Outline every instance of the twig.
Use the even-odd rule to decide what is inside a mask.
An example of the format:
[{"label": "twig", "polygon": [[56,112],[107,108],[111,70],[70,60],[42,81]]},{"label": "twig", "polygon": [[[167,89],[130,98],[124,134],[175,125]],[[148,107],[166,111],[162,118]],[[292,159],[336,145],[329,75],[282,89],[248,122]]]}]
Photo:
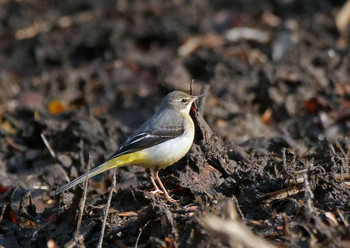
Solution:
[{"label": "twig", "polygon": [[[81,244],[84,239],[84,237],[88,234],[88,230],[91,230],[87,228],[86,227],[84,232],[80,233],[81,224],[84,211],[87,193],[88,183],[88,178],[87,178],[84,183],[84,189],[83,196],[79,203],[79,214],[77,223],[77,227],[73,238],[68,242],[66,243],[64,247],[67,248],[77,247],[77,244]],[[88,172],[91,168],[91,160],[89,155],[89,157],[87,169]]]},{"label": "twig", "polygon": [[216,237],[229,243],[231,247],[236,247],[257,248],[255,247],[264,248],[271,248],[276,247],[265,240],[257,236],[245,225],[241,222],[236,211],[234,204],[226,204],[231,209],[228,210],[230,218],[228,219],[223,219],[219,217],[209,214],[202,217],[199,221],[204,227],[206,229],[216,235]]},{"label": "twig", "polygon": [[[304,175],[304,182],[305,196],[307,204],[307,210],[312,213],[316,212],[315,211],[313,205],[314,194],[313,193],[310,184],[309,180],[309,176],[307,172]],[[311,162],[307,164],[308,168],[308,170],[309,172],[312,167],[312,163]]]},{"label": "twig", "polygon": [[12,193],[10,199],[10,201],[8,202],[12,203],[13,201],[14,196],[18,189],[18,186],[16,186],[16,187]]},{"label": "twig", "polygon": [[64,166],[60,160],[58,158],[57,154],[54,150],[44,134],[42,132],[40,135],[44,143],[48,149],[51,155],[58,163],[58,165],[67,182],[70,182],[70,180],[67,174],[63,168]]},{"label": "twig", "polygon": [[304,182],[304,178],[303,181],[303,182],[297,185],[290,186],[290,187],[273,192],[265,194],[260,198],[268,203],[274,200],[279,200],[284,199],[290,196],[298,194],[298,193],[303,191],[302,184]]},{"label": "twig", "polygon": [[243,213],[239,206],[239,204],[238,199],[234,196],[230,199],[232,200],[234,204],[235,210],[239,215],[239,217],[243,220],[245,220],[244,214]]},{"label": "twig", "polygon": [[337,157],[342,161],[344,170],[347,172],[349,172],[348,162],[349,160],[350,147],[349,146],[347,152],[345,152],[345,151],[339,143],[340,142],[336,142],[337,147],[338,147],[343,155],[343,157],[342,157],[337,154]]},{"label": "twig", "polygon": [[[80,230],[82,219],[82,218],[84,211],[87,194],[88,182],[89,181],[87,177],[84,183],[84,188],[83,197],[79,204],[80,206],[78,219],[77,226],[75,234],[74,240],[79,243],[81,241],[82,235],[80,234]],[[91,159],[89,155],[89,157],[87,169],[87,171],[90,171],[91,167]]]},{"label": "twig", "polygon": [[224,214],[227,219],[235,220],[235,221],[240,219],[237,210],[237,206],[236,208],[235,202],[231,201],[226,201],[225,204],[225,206],[223,210]]},{"label": "twig", "polygon": [[333,145],[331,144],[330,143],[330,148],[334,155],[336,156],[337,155]]},{"label": "twig", "polygon": [[349,227],[349,223],[345,217],[344,216],[344,211],[339,209],[336,210],[338,214],[345,226],[345,227]]},{"label": "twig", "polygon": [[206,98],[207,94],[208,96],[208,92],[210,88],[210,85],[209,84],[205,84],[202,88],[201,93],[201,95],[204,95],[205,97],[203,97],[199,100],[198,107],[199,110],[202,114],[205,108]]},{"label": "twig", "polygon": [[287,216],[284,212],[282,215],[283,219],[283,223],[284,221],[283,226],[284,236],[289,237],[291,236],[289,225],[288,217]]},{"label": "twig", "polygon": [[[89,234],[94,228],[97,224],[94,220],[93,222],[89,223],[82,233],[81,234],[80,236],[81,240],[85,240],[86,238]],[[75,238],[72,238],[70,241],[65,244],[64,248],[70,248],[77,247],[77,242],[76,244]]]},{"label": "twig", "polygon": [[342,32],[345,30],[348,25],[350,21],[350,1],[348,0],[340,10],[337,14],[335,20],[336,25],[339,31]]},{"label": "twig", "polygon": [[100,237],[97,247],[100,248],[102,247],[103,240],[105,228],[108,214],[112,197],[116,183],[116,178],[115,173],[113,176],[111,189],[109,195],[108,199],[104,212],[104,217],[102,226],[101,230]]},{"label": "twig", "polygon": [[193,87],[194,79],[192,79],[190,85],[190,95],[193,95]]},{"label": "twig", "polygon": [[42,132],[41,134],[41,138],[42,138],[44,143],[48,149],[50,153],[53,158],[57,159],[57,156],[51,145],[44,134]]},{"label": "twig", "polygon": [[347,152],[346,154],[345,151],[338,141],[337,140],[336,144],[339,149],[344,157],[345,158],[349,157],[348,156]]},{"label": "twig", "polygon": [[286,160],[286,149],[284,146],[282,149],[282,156],[283,166],[286,171],[288,168],[288,166]]},{"label": "twig", "polygon": [[138,248],[138,243],[140,238],[143,231],[146,227],[151,221],[150,219],[145,225],[141,228],[136,240],[135,247],[136,248]]},{"label": "twig", "polygon": [[[305,184],[305,173],[307,173],[307,170],[302,170],[294,172],[296,175],[303,174],[294,179],[289,181],[293,184],[289,184],[288,187],[277,191],[268,193],[263,195],[261,199],[266,201],[267,202],[274,200],[284,199],[288,197],[299,193],[300,192],[304,191],[303,185]],[[342,182],[346,181],[350,181],[350,174],[348,173],[338,173],[333,176],[333,180],[336,181]]]},{"label": "twig", "polygon": [[6,207],[6,206],[5,204],[2,208],[2,210],[0,214],[0,223],[3,219],[3,217],[5,213]]},{"label": "twig", "polygon": [[174,221],[174,217],[173,219],[172,212],[168,209],[165,210],[165,215],[171,227],[171,233],[172,233],[174,238],[173,241],[173,246],[176,247],[180,247],[179,242],[179,232],[175,222]]}]

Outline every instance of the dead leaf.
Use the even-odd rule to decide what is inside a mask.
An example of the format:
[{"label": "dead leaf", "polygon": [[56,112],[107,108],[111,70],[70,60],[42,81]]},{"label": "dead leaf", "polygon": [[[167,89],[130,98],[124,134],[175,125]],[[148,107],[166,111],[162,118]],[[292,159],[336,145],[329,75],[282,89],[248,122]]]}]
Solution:
[{"label": "dead leaf", "polygon": [[65,105],[60,101],[58,100],[52,100],[49,104],[48,109],[51,114],[57,115],[62,113],[67,109]]},{"label": "dead leaf", "polygon": [[130,211],[126,212],[120,213],[117,215],[120,217],[129,217],[138,216],[138,213],[134,211]]},{"label": "dead leaf", "polygon": [[27,220],[23,222],[20,226],[23,228],[37,229],[39,226],[37,224],[30,220],[26,219]]},{"label": "dead leaf", "polygon": [[272,111],[269,107],[268,109],[266,109],[264,113],[263,113],[261,117],[261,121],[267,125],[269,125],[273,124]]},{"label": "dead leaf", "polygon": [[18,223],[18,217],[17,215],[12,208],[10,204],[6,204],[5,206],[0,207],[0,223],[2,220],[6,220],[16,224]]},{"label": "dead leaf", "polygon": [[166,237],[165,240],[168,244],[168,246],[166,247],[173,248],[175,247],[174,241],[174,238],[168,237]]}]

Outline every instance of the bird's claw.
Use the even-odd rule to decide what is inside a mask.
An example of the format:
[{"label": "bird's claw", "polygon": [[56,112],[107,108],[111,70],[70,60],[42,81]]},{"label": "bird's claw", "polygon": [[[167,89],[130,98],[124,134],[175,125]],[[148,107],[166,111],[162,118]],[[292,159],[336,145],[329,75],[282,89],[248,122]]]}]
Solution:
[{"label": "bird's claw", "polygon": [[168,201],[174,204],[177,204],[178,202],[178,201],[174,199],[167,194],[165,196]]},{"label": "bird's claw", "polygon": [[161,190],[157,188],[157,189],[150,191],[150,193],[155,195],[156,194],[163,194],[165,193]]}]

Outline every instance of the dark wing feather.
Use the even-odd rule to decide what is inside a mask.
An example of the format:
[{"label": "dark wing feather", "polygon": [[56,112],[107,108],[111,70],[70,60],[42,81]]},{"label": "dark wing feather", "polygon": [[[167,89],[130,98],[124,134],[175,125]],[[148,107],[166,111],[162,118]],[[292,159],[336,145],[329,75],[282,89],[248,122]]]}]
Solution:
[{"label": "dark wing feather", "polygon": [[129,153],[137,151],[154,146],[180,136],[184,133],[184,129],[182,124],[182,126],[172,126],[151,131],[149,130],[137,133],[129,137],[111,157],[107,161],[119,156]]}]

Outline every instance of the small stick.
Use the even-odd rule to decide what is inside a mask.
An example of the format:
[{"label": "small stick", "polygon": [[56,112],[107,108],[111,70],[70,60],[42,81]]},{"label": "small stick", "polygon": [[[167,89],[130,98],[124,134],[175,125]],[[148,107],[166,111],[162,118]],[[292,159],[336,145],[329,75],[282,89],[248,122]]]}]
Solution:
[{"label": "small stick", "polygon": [[[82,233],[81,234],[80,236],[81,240],[86,239],[87,235],[91,234],[90,233],[94,228],[97,224],[95,221],[90,223],[89,223]],[[77,247],[77,245],[75,239],[76,238],[72,238],[71,240],[64,245],[64,248],[70,248]]]},{"label": "small stick", "polygon": [[239,213],[238,215],[236,204],[235,206],[235,202],[231,201],[226,201],[225,204],[225,206],[223,210],[224,214],[227,219],[230,219],[235,221],[240,220]]},{"label": "small stick", "polygon": [[193,91],[192,87],[194,82],[194,79],[192,79],[190,85],[190,95],[193,95]]},{"label": "small stick", "polygon": [[[303,184],[305,184],[305,177],[304,175],[302,176],[298,176],[295,180],[294,178],[294,182],[287,187],[280,190],[264,194],[261,198],[263,200],[267,202],[272,202],[270,201],[284,199],[288,197],[299,193],[305,190],[305,188],[303,188]],[[339,173],[334,175],[334,181],[338,181],[341,182],[346,181],[350,181],[350,176],[347,172],[343,174]],[[304,170],[300,171],[294,173],[299,174],[301,173],[299,172],[307,173],[305,172],[307,171]]]},{"label": "small stick", "polygon": [[97,247],[100,248],[102,247],[103,240],[105,228],[108,214],[114,189],[116,185],[116,175],[114,174],[113,176],[111,189],[109,195],[108,199],[104,212],[104,217],[102,226],[101,230],[100,237]]},{"label": "small stick", "polygon": [[336,142],[336,145],[339,149],[344,157],[345,158],[349,157],[348,156],[348,155],[340,144],[339,142]]},{"label": "small stick", "polygon": [[349,223],[345,217],[344,216],[344,211],[339,209],[336,210],[338,214],[345,226],[345,227],[349,227]]},{"label": "small stick", "polygon": [[[315,211],[313,205],[314,194],[313,194],[310,183],[309,178],[309,176],[307,172],[304,175],[304,190],[305,194],[304,196],[306,200],[307,204],[307,210],[312,213],[316,212]],[[308,172],[312,167],[314,165],[310,162],[308,162],[307,164],[308,168]]]},{"label": "small stick", "polygon": [[198,107],[199,112],[203,113],[204,109],[205,109],[206,97],[208,94],[209,88],[210,90],[210,86],[209,84],[205,84],[204,87],[202,87],[201,95],[203,95],[205,96],[200,99],[199,98]]},{"label": "small stick", "polygon": [[199,219],[199,222],[206,230],[215,235],[215,237],[219,239],[229,243],[231,247],[240,247],[253,248],[257,247],[264,248],[275,248],[275,246],[263,239],[253,233],[239,218],[237,219],[233,216],[233,218],[223,219],[214,215],[210,214],[206,214]]},{"label": "small stick", "polygon": [[[274,200],[279,200],[284,199],[291,196],[299,193],[300,192],[304,191],[304,188],[303,190],[302,185],[292,185],[294,186],[290,186],[287,188],[282,189],[274,192],[268,193],[262,196],[261,198],[262,200],[267,202],[268,203]],[[303,180],[304,182],[304,179]]]},{"label": "small stick", "polygon": [[57,154],[56,153],[49,142],[46,137],[42,132],[40,135],[44,143],[48,149],[51,155],[58,163],[59,167],[67,182],[70,182],[70,180],[67,174],[63,168],[64,167],[62,163],[58,158]]},{"label": "small stick", "polygon": [[10,199],[10,201],[8,202],[12,203],[13,201],[14,196],[18,189],[18,186],[16,186],[16,187],[12,193]]},{"label": "small stick", "polygon": [[48,149],[52,157],[56,159],[57,158],[56,154],[51,145],[44,134],[42,132],[41,134],[41,138],[42,138],[44,143]]},{"label": "small stick", "polygon": [[284,146],[282,149],[282,156],[283,166],[286,171],[288,168],[286,160],[286,149]]},{"label": "small stick", "polygon": [[[90,231],[93,227],[89,228],[90,224],[81,234],[80,231],[82,219],[83,214],[85,206],[87,193],[88,183],[88,179],[86,179],[84,183],[84,189],[83,196],[80,202],[79,203],[79,214],[77,223],[77,227],[73,238],[68,242],[65,244],[64,248],[70,248],[75,247],[78,245],[76,244],[81,244],[84,239],[84,238]],[[91,167],[91,160],[89,155],[89,159],[87,169],[89,171]],[[93,226],[97,225],[96,224],[95,222]]]},{"label": "small stick", "polygon": [[151,221],[150,219],[140,230],[139,235],[138,233],[137,239],[135,244],[135,248],[138,248],[138,243],[142,233],[145,228]]},{"label": "small stick", "polygon": [[[84,189],[83,196],[82,201],[81,199],[79,206],[80,204],[79,214],[78,218],[77,227],[75,234],[74,240],[80,243],[82,236],[83,235],[79,234],[82,220],[83,213],[84,211],[87,194],[88,182],[89,181],[87,177],[84,183]],[[91,159],[89,155],[88,165],[87,167],[87,171],[90,171],[91,167]]]}]

